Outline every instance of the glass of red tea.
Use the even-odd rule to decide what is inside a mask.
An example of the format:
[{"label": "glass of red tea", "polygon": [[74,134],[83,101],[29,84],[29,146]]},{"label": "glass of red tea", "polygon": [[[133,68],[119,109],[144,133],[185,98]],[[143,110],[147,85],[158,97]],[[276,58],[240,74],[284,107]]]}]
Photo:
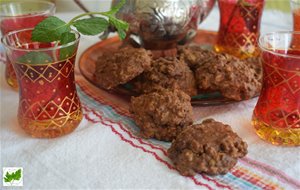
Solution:
[{"label": "glass of red tea", "polygon": [[76,91],[76,87],[74,77],[75,60],[80,37],[79,32],[72,31],[70,35],[74,36],[74,40],[66,44],[61,44],[58,42],[45,43],[32,41],[31,37],[33,29],[21,29],[23,30],[14,31],[7,34],[1,40],[6,50],[8,59],[12,64],[16,73],[19,89],[18,121],[21,127],[29,134],[33,137],[44,138],[52,138],[64,135],[73,131],[79,124],[82,119],[82,111],[80,101]]},{"label": "glass of red tea", "polygon": [[294,31],[300,31],[300,0],[290,0],[291,7],[293,15],[293,22],[294,20],[293,25]]},{"label": "glass of red tea", "polygon": [[219,0],[220,19],[220,23],[217,42],[214,49],[218,52],[224,52],[233,55],[242,59],[251,57],[255,57],[259,55],[259,51],[257,41],[259,35],[262,12],[264,5],[264,0]]},{"label": "glass of red tea", "polygon": [[[44,1],[31,0],[27,1],[21,0],[6,2],[2,2],[0,5],[0,30],[3,36],[9,32],[26,28],[32,28],[40,22],[49,16],[53,15],[55,12],[55,4],[50,2]],[[13,68],[12,64],[5,58],[3,58],[6,65],[5,73],[5,77],[8,84],[13,88],[17,89],[17,84],[16,75]],[[4,56],[6,55],[1,55]]]},{"label": "glass of red tea", "polygon": [[[296,31],[300,31],[300,0],[290,0],[291,6],[293,17],[293,30]],[[300,38],[296,38],[298,39],[294,39],[293,44],[296,45],[300,46],[299,44],[300,42]]]},{"label": "glass of red tea", "polygon": [[300,145],[300,50],[299,46],[295,46],[293,43],[295,39],[300,37],[300,32],[275,32],[261,36],[259,40],[259,46],[261,50],[261,59],[263,67],[263,85],[259,99],[254,110],[253,119],[253,125],[259,137],[276,145],[287,145],[291,146]]}]

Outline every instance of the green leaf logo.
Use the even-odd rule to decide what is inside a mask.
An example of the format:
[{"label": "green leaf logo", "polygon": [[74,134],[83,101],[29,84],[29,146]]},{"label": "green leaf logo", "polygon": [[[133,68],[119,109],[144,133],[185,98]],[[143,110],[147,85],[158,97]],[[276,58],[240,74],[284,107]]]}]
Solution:
[{"label": "green leaf logo", "polygon": [[[12,172],[6,171],[4,176],[3,177],[3,182],[7,183],[2,185],[6,186],[20,186],[15,183],[19,181],[20,181],[22,177],[22,169],[17,169],[17,170]],[[23,185],[23,182],[22,183]]]}]

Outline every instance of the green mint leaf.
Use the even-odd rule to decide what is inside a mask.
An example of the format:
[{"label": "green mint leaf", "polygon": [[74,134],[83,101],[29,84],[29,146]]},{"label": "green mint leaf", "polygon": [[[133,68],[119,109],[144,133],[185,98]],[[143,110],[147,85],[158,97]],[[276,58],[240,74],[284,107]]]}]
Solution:
[{"label": "green mint leaf", "polygon": [[53,60],[48,54],[41,52],[30,52],[18,58],[18,62],[20,63],[33,64],[45,64],[53,62]]},{"label": "green mint leaf", "polygon": [[111,9],[111,10],[105,13],[102,14],[106,16],[109,18],[109,23],[117,29],[118,34],[121,39],[125,39],[126,35],[126,31],[128,30],[129,26],[129,24],[128,23],[123,21],[116,18],[115,15],[124,5],[126,2],[126,0],[121,0],[117,5],[112,8]]},{"label": "green mint leaf", "polygon": [[70,32],[65,32],[67,33],[63,33],[61,37],[60,43],[62,44],[66,44],[72,42],[76,40],[76,38],[75,34]]},{"label": "green mint leaf", "polygon": [[94,18],[89,18],[85,19],[77,20],[73,23],[72,23],[76,28],[79,32],[85,35],[95,35],[100,33],[106,30],[109,24],[107,20],[103,18],[97,17],[92,17]]},{"label": "green mint leaf", "polygon": [[16,179],[16,181],[20,180],[21,176],[21,169],[18,170],[12,174],[15,181]]},{"label": "green mint leaf", "polygon": [[111,15],[115,15],[124,5],[126,2],[126,0],[121,0],[116,6],[112,7],[110,11],[108,12],[107,13]]},{"label": "green mint leaf", "polygon": [[50,16],[38,24],[34,29],[32,33],[32,39],[33,41],[44,42],[50,42],[59,41],[62,34],[71,30],[70,26],[62,20],[54,16]]},{"label": "green mint leaf", "polygon": [[126,35],[126,31],[127,31],[129,26],[128,23],[125,22],[114,17],[109,16],[109,20],[112,25],[116,28],[119,36],[122,40],[125,39]]},{"label": "green mint leaf", "polygon": [[[63,60],[73,55],[75,50],[75,43],[74,45],[68,46],[60,49],[60,60]],[[61,45],[66,44],[67,44],[76,40],[76,38],[75,34],[70,32],[65,32],[67,33],[63,33],[61,37],[61,42],[60,40]]]}]

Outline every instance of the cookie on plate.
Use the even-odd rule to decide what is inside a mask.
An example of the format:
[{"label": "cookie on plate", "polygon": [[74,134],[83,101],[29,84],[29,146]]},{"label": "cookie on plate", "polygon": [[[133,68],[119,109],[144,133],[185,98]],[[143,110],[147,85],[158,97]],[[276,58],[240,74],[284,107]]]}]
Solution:
[{"label": "cookie on plate", "polygon": [[163,90],[142,95],[138,97],[132,97],[131,100],[130,110],[133,116],[134,120],[140,129],[140,133],[142,137],[147,138],[154,138],[160,140],[167,141],[171,141],[181,132],[183,128],[193,123],[192,114],[193,116],[192,107],[190,101],[190,97],[181,90],[173,89],[161,89]]},{"label": "cookie on plate", "polygon": [[214,51],[202,49],[199,45],[190,45],[188,46],[183,46],[178,49],[180,58],[184,60],[192,70],[196,69],[197,67],[206,62],[210,62],[216,55],[216,54]]},{"label": "cookie on plate", "polygon": [[261,82],[259,78],[257,78],[257,71],[251,66],[244,61],[237,58],[228,54],[216,54],[215,58],[208,62],[205,62],[196,68],[195,72],[195,76],[197,83],[198,89],[201,91],[219,91],[224,97],[238,101],[252,98],[253,97],[258,94],[261,88]]},{"label": "cookie on plate", "polygon": [[175,57],[168,57],[166,58],[160,58],[153,60],[151,64],[151,68],[143,73],[139,78],[139,79],[135,84],[136,88],[142,93],[147,93],[156,91],[167,88],[170,89],[180,89],[189,95],[193,96],[197,94],[197,89],[195,79],[193,73],[183,60],[180,60]]},{"label": "cookie on plate", "polygon": [[256,57],[251,57],[253,58],[248,58],[244,60],[246,64],[255,71],[255,77],[260,83],[261,85],[262,83],[263,73],[263,69],[262,64],[260,60],[260,58]]},{"label": "cookie on plate", "polygon": [[247,145],[237,134],[233,132],[230,126],[213,120],[214,119],[208,119],[199,124],[189,126],[182,131],[172,143],[171,147],[168,150],[168,155],[173,162],[177,170],[184,176],[192,176],[198,173],[204,173],[212,175],[224,174],[230,170],[237,163],[237,159],[243,157],[247,154]]},{"label": "cookie on plate", "polygon": [[96,82],[102,87],[106,89],[111,89],[121,84],[126,83],[142,73],[146,69],[150,67],[151,61],[151,53],[143,48],[138,48],[126,47],[114,52],[107,52],[101,55],[98,59],[96,65],[95,73],[94,74]]}]

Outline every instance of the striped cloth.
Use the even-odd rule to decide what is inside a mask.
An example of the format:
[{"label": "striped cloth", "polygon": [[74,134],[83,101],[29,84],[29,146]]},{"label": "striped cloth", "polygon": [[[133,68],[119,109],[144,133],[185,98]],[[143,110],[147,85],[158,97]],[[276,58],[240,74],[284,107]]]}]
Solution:
[{"label": "striped cloth", "polygon": [[[287,148],[275,147],[260,140],[256,137],[251,128],[250,119],[242,113],[247,121],[245,126],[238,126],[233,123],[233,129],[239,133],[243,139],[247,141],[249,145],[249,154],[244,158],[240,159],[238,163],[230,172],[225,175],[213,176],[209,176],[202,174],[197,175],[194,177],[184,177],[187,183],[193,183],[195,188],[200,187],[204,189],[292,189],[300,189],[300,183],[299,178],[300,174],[299,153],[299,148]],[[157,160],[157,164],[161,164],[172,172],[176,172],[172,163],[167,157],[167,153],[170,143],[163,142],[151,139],[149,140],[141,138],[137,135],[139,130],[132,119],[128,111],[128,101],[123,99],[119,96],[110,94],[91,85],[80,76],[77,76],[77,89],[83,105],[85,119],[91,123],[102,127],[106,127],[110,128],[111,132],[127,145],[139,150],[140,154],[144,154]],[[206,112],[205,116],[209,118],[210,113],[228,110],[226,113],[217,120],[226,121],[225,114],[235,120],[240,120],[240,115],[233,116],[236,111],[230,114],[230,110],[237,106],[237,109],[245,108],[245,106],[250,105],[248,110],[252,110],[256,99],[237,104],[207,108],[194,107],[197,116],[202,116],[201,111],[211,109],[211,111]],[[289,154],[290,157],[294,157],[295,166],[293,176],[288,171],[293,169],[291,164],[283,168],[275,167],[281,162],[286,162],[280,155],[282,154]],[[266,161],[268,156],[261,152],[261,147],[274,149],[274,156],[273,160]],[[235,130],[237,127],[246,129]],[[256,142],[251,142],[253,137]],[[245,134],[250,130],[250,134]],[[226,122],[230,124],[234,122]],[[172,183],[171,181],[165,183]]]}]

